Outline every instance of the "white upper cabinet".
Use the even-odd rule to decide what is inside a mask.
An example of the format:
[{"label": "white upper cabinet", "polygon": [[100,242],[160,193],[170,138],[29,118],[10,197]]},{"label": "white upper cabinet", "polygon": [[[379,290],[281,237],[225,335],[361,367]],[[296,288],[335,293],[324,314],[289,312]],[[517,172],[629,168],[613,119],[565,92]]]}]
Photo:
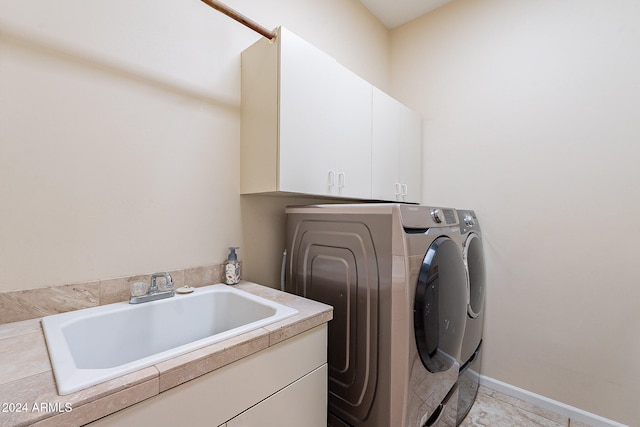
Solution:
[{"label": "white upper cabinet", "polygon": [[372,168],[375,173],[372,176],[372,199],[402,201],[402,189],[400,178],[400,103],[375,87],[373,94],[372,114],[373,118],[372,127]]},{"label": "white upper cabinet", "polygon": [[[402,138],[415,137],[414,123],[411,131],[403,130],[405,107],[394,100],[394,118],[390,119],[385,110],[381,111],[375,107],[374,96],[380,92],[369,83],[341,65],[331,57],[285,29],[280,27],[274,44],[264,38],[242,52],[242,109],[241,190],[242,194],[281,192],[363,199],[418,202],[419,198],[420,159],[413,144],[406,144],[411,151],[411,168],[418,167],[418,171],[409,173],[411,178],[402,176]],[[375,152],[376,148],[393,152],[393,171],[388,171],[386,162],[392,162],[386,153]],[[390,179],[392,190],[382,197],[378,187],[387,186]],[[409,191],[407,195],[395,198],[396,183],[400,184],[400,194],[405,189]],[[418,197],[407,197],[415,190]],[[389,176],[384,178],[377,175],[383,172]],[[421,123],[418,116],[417,126],[420,130]],[[394,134],[393,138],[387,139],[387,134]],[[417,176],[417,184],[412,181]]]},{"label": "white upper cabinet", "polygon": [[401,191],[404,202],[420,203],[422,190],[422,119],[419,114],[405,106],[401,104],[400,109],[400,142],[399,146],[400,156],[400,170],[399,181],[402,186]]},{"label": "white upper cabinet", "polygon": [[280,29],[280,115],[279,119],[280,143],[280,190],[304,193],[360,198],[371,198],[371,85],[361,78],[339,64],[332,58],[286,30]]},{"label": "white upper cabinet", "polygon": [[373,92],[372,117],[372,199],[419,203],[421,195],[421,151],[422,125],[420,116],[393,98],[374,87]]}]

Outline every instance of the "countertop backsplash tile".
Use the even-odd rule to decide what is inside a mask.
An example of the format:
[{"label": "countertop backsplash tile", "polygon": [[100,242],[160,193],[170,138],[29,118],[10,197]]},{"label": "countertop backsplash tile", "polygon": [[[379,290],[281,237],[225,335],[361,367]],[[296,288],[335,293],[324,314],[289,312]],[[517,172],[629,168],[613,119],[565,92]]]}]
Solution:
[{"label": "countertop backsplash tile", "polygon": [[80,309],[94,307],[99,305],[99,281],[86,283],[17,291],[0,293],[0,324],[15,322]]},{"label": "countertop backsplash tile", "polygon": [[[0,324],[16,322],[81,309],[125,301],[129,299],[130,294],[129,287],[131,283],[138,281],[150,282],[151,273],[74,284],[16,291],[0,292]],[[215,265],[169,271],[173,279],[175,288],[187,285],[198,287],[224,282],[224,264]]]}]

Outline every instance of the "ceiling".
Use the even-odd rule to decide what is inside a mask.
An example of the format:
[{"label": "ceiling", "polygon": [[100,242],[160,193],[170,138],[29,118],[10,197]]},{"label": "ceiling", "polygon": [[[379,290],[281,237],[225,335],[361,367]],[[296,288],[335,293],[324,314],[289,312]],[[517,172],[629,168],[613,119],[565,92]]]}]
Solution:
[{"label": "ceiling", "polygon": [[447,3],[452,0],[360,0],[387,28],[392,29],[427,13]]}]

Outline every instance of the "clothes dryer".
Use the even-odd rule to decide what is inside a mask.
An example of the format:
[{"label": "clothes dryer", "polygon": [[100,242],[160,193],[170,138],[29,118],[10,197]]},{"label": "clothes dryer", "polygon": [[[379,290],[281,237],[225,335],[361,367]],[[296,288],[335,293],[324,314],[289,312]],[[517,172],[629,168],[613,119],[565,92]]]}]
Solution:
[{"label": "clothes dryer", "polygon": [[458,426],[468,413],[475,400],[479,386],[484,316],[484,308],[486,285],[486,279],[482,238],[479,223],[475,212],[471,210],[457,210],[459,222],[462,246],[461,246],[466,273],[467,283],[467,314],[461,354],[461,365],[459,379],[459,396],[457,422]]},{"label": "clothes dryer", "polygon": [[334,306],[334,319],[329,323],[328,352],[329,374],[329,426],[396,427],[455,426],[458,400],[457,384],[467,310],[466,272],[460,248],[462,243],[456,210],[401,204],[355,204],[351,205],[322,205],[287,208],[287,253],[285,290]]}]

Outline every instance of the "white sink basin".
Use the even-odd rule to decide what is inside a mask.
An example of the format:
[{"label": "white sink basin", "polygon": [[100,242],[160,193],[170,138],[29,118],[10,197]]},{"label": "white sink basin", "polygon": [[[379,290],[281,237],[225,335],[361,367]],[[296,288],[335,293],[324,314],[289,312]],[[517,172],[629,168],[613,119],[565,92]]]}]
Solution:
[{"label": "white sink basin", "polygon": [[179,355],[258,328],[296,314],[297,310],[223,284],[217,284],[196,289],[193,293],[141,304],[118,303],[44,317],[42,323],[59,394],[68,394]]}]

